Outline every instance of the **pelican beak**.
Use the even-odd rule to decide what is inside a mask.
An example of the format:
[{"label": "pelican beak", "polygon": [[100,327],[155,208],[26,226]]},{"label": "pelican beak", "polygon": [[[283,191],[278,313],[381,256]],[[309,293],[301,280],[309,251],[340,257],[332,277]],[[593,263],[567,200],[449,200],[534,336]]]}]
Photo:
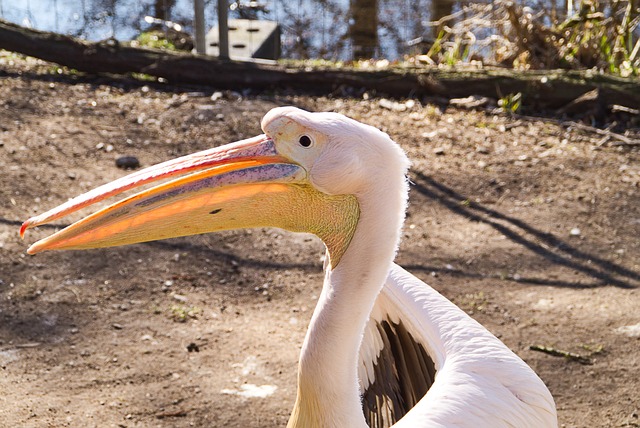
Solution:
[{"label": "pelican beak", "polygon": [[[355,198],[347,195],[328,195],[317,190],[309,183],[306,170],[302,166],[279,154],[273,140],[264,134],[260,136],[182,157],[141,170],[85,193],[43,214],[31,218],[22,225],[20,232],[22,237],[28,228],[47,223],[107,198],[151,182],[179,175],[183,176],[131,196],[84,218],[52,235],[33,244],[26,252],[33,254],[47,250],[85,249],[115,246],[224,230],[252,227],[278,227],[289,230],[314,233],[324,240],[331,254],[332,247],[337,248],[332,257],[335,266],[351,238],[359,213]],[[345,210],[355,214],[343,219]]]}]

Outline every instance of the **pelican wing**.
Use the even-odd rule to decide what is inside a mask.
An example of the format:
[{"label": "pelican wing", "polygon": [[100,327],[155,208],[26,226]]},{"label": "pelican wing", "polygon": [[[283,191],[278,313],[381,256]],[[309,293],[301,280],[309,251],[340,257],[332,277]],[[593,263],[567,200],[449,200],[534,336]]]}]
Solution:
[{"label": "pelican wing", "polygon": [[364,415],[370,427],[435,427],[439,426],[476,427],[557,427],[557,421],[553,399],[544,384],[528,366],[496,337],[439,293],[394,263],[376,301],[366,328],[360,350],[358,370]]},{"label": "pelican wing", "polygon": [[435,365],[424,346],[416,340],[402,320],[382,315],[380,319],[371,319],[367,327],[367,349],[362,351],[368,358],[363,357],[360,374],[363,409],[368,425],[373,428],[382,428],[389,427],[399,420],[421,400],[435,380]]},{"label": "pelican wing", "polygon": [[369,426],[373,428],[386,428],[391,426],[407,414],[424,396],[435,381],[436,371],[434,360],[425,346],[425,341],[414,322],[411,321],[411,314],[405,313],[396,295],[400,286],[399,282],[390,274],[376,302],[365,330],[360,352],[359,377],[362,399],[363,412]]}]

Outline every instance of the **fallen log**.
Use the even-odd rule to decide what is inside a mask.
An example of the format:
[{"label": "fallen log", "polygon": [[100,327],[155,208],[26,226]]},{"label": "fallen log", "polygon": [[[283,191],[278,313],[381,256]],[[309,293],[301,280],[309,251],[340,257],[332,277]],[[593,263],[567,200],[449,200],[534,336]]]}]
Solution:
[{"label": "fallen log", "polygon": [[120,74],[141,73],[165,79],[172,84],[193,84],[225,89],[264,89],[287,88],[311,94],[332,93],[341,88],[353,88],[393,97],[432,96],[455,98],[477,95],[498,99],[509,94],[521,93],[524,108],[558,108],[564,106],[588,92],[598,89],[602,103],[636,109],[640,104],[640,87],[636,79],[626,79],[583,71],[538,71],[522,72],[504,69],[459,70],[399,66],[381,70],[366,70],[351,68],[315,68],[223,60],[201,55],[137,48],[111,39],[94,43],[64,35],[25,28],[0,19],[0,48],[38,58],[87,73],[107,73]]}]

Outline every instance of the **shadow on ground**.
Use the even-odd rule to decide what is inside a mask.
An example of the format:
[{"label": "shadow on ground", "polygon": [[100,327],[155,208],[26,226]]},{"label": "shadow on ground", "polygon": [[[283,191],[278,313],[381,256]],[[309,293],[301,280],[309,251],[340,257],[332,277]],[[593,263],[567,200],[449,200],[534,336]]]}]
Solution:
[{"label": "shadow on ground", "polygon": [[[592,283],[579,285],[574,282],[558,280],[521,277],[517,281],[531,284],[548,285],[563,287],[588,288],[609,285],[623,288],[636,288],[640,279],[640,274],[630,270],[623,266],[597,256],[594,252],[588,253],[573,246],[553,234],[541,231],[521,220],[480,204],[439,181],[418,171],[412,171],[412,190],[437,203],[451,212],[472,221],[487,224],[505,237],[551,263],[575,270],[593,279]],[[447,268],[446,273],[456,276],[475,278],[486,278],[482,274]],[[446,271],[440,268],[415,264],[406,266],[408,269],[435,272]]]}]

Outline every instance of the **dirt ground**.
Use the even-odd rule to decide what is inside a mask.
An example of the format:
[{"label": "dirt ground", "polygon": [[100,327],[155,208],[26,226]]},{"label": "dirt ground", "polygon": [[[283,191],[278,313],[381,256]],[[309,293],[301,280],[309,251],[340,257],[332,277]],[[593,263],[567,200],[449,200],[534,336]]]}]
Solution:
[{"label": "dirt ground", "polygon": [[[393,103],[375,98],[315,98],[286,93],[251,95],[203,89],[177,89],[161,85],[60,74],[50,64],[3,54],[0,62],[0,427],[273,427],[285,425],[294,400],[297,360],[306,327],[321,288],[323,245],[317,238],[273,229],[258,229],[192,237],[112,249],[25,255],[26,245],[54,231],[44,226],[28,234],[25,243],[17,236],[20,222],[93,187],[127,174],[114,163],[120,155],[136,156],[143,166],[258,134],[260,118],[273,106],[294,105],[307,109],[337,111],[385,130],[408,152],[413,162],[409,215],[397,261],[471,314],[531,365],[549,387],[556,401],[562,427],[640,427],[640,197],[640,150],[636,147],[602,144],[602,136],[546,121],[447,108],[426,102]],[[533,344],[588,357],[591,365],[529,349]]]}]

